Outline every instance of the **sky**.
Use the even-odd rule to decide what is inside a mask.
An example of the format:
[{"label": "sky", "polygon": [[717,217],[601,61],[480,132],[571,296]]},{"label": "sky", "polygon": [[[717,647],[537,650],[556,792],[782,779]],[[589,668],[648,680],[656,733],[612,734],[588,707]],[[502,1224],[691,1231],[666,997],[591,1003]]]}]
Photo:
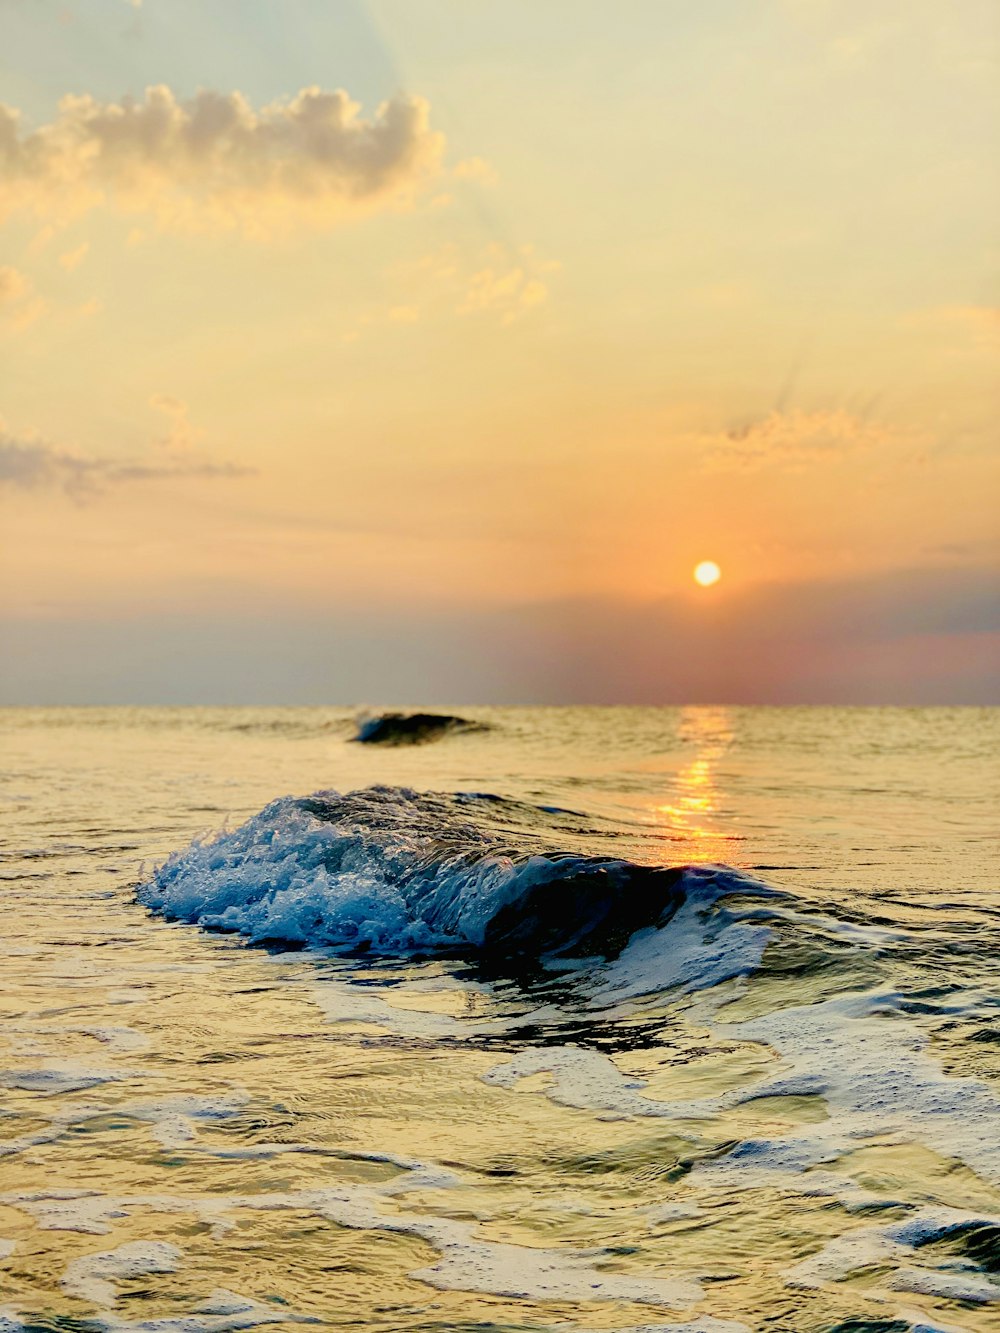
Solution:
[{"label": "sky", "polygon": [[[0,0],[0,703],[1000,703],[1000,12],[990,0],[509,0]],[[690,574],[699,560],[717,561],[723,579],[702,589]]]}]

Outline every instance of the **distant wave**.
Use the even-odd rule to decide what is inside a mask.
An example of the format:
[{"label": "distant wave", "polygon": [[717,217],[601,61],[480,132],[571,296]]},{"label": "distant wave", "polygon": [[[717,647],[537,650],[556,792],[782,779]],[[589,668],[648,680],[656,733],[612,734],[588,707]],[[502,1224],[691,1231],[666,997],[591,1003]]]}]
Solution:
[{"label": "distant wave", "polygon": [[[161,915],[211,929],[239,932],[254,941],[388,953],[444,950],[538,957],[551,954],[616,956],[639,929],[665,925],[684,902],[693,884],[719,880],[730,890],[749,883],[733,872],[645,866],[630,861],[563,851],[535,852],[529,830],[522,841],[510,833],[509,818],[522,805],[482,794],[441,795],[382,786],[343,795],[333,792],[276,800],[239,828],[202,840],[171,856],[137,892],[138,900]],[[530,808],[537,820],[552,819],[539,807]]]},{"label": "distant wave", "polygon": [[388,712],[362,721],[354,739],[362,743],[392,746],[421,744],[440,739],[450,733],[490,730],[486,725],[453,715],[418,712],[414,713]]}]

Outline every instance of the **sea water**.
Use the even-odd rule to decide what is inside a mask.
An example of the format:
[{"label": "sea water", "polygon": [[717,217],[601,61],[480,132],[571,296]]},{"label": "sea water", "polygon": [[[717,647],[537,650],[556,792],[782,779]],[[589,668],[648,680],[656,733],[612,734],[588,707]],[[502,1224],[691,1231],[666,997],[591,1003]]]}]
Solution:
[{"label": "sea water", "polygon": [[218,1333],[287,1322],[379,1330],[985,1330],[1000,1326],[1000,894],[994,858],[1000,711],[965,709],[564,709],[460,709],[464,724],[379,724],[338,709],[54,709],[3,711],[0,1114],[0,1328]]}]

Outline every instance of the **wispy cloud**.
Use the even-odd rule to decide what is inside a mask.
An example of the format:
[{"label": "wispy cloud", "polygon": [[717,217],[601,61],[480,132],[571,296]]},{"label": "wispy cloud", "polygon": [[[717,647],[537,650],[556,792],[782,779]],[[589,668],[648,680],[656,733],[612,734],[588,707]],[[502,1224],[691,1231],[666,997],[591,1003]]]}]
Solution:
[{"label": "wispy cloud", "polygon": [[28,280],[20,271],[10,266],[2,266],[0,270],[0,306],[12,304],[20,300],[29,288]]},{"label": "wispy cloud", "polygon": [[455,244],[447,244],[415,261],[397,266],[390,272],[393,279],[409,289],[419,291],[427,303],[463,316],[487,313],[505,324],[511,323],[532,309],[545,303],[550,295],[545,277],[561,268],[559,261],[540,259],[532,245],[509,246],[493,243],[473,257],[466,255]]},{"label": "wispy cloud", "polygon": [[1000,305],[952,305],[931,308],[912,312],[901,320],[902,327],[937,335],[944,339],[950,352],[965,350],[984,351],[994,356],[1000,347]]},{"label": "wispy cloud", "polygon": [[155,440],[156,445],[173,453],[188,453],[204,435],[203,431],[195,429],[190,420],[188,406],[184,401],[169,395],[157,393],[152,395],[149,400],[150,407],[164,415],[168,424],[166,433]]},{"label": "wispy cloud", "polygon": [[458,180],[475,182],[481,185],[493,187],[497,184],[499,178],[495,168],[483,158],[477,156],[465,159],[457,163],[452,170],[452,176]]},{"label": "wispy cloud", "polygon": [[343,343],[356,343],[365,333],[386,325],[403,326],[438,319],[483,315],[504,326],[512,323],[549,300],[549,288],[541,275],[548,275],[562,268],[558,261],[541,259],[529,243],[515,247],[493,243],[470,254],[452,241],[417,259],[394,264],[386,270],[386,278],[399,297],[389,307],[373,308],[361,315],[357,324],[341,333]]},{"label": "wispy cloud", "polygon": [[898,438],[898,434],[844,410],[806,412],[798,410],[784,411],[775,410],[748,425],[727,431],[691,437],[689,442],[696,447],[709,468],[721,470],[755,470],[773,467],[791,470],[799,470],[817,464],[838,461],[859,451],[877,448]]},{"label": "wispy cloud", "polygon": [[352,215],[408,201],[422,182],[440,167],[444,137],[430,128],[428,103],[420,97],[399,96],[381,105],[368,120],[344,90],[303,89],[292,98],[255,109],[243,94],[203,90],[191,99],[180,100],[168,86],[149,87],[143,97],[104,103],[90,96],[65,97],[53,122],[26,132],[19,112],[0,103],[0,205],[5,213],[28,208],[49,218],[71,216],[105,205],[127,213],[150,213],[162,226],[198,230],[236,227],[258,236],[304,223],[324,227]]},{"label": "wispy cloud", "polygon": [[73,272],[83,261],[89,251],[89,242],[85,241],[75,248],[60,255],[58,259],[59,265],[68,272]]},{"label": "wispy cloud", "polygon": [[0,486],[27,491],[53,491],[62,492],[77,500],[91,498],[121,484],[164,481],[188,478],[219,479],[245,477],[254,473],[254,469],[234,463],[189,460],[155,463],[124,459],[110,459],[75,452],[54,445],[33,432],[15,433],[0,420]]},{"label": "wispy cloud", "polygon": [[505,323],[512,322],[526,311],[545,302],[548,298],[548,288],[544,282],[528,273],[523,267],[515,265],[507,268],[487,267],[473,274],[464,297],[458,308],[458,313],[467,314],[484,311],[497,312]]},{"label": "wispy cloud", "polygon": [[40,317],[48,308],[46,302],[36,295],[31,280],[24,274],[12,266],[0,266],[0,319],[18,328],[26,327]]}]

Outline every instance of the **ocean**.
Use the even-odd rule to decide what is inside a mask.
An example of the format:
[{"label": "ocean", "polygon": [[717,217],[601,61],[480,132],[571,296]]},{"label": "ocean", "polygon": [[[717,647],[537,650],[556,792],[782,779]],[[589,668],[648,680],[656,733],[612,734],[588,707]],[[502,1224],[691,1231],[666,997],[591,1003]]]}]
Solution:
[{"label": "ocean", "polygon": [[396,1331],[672,1330],[676,1332],[984,1330],[1000,1328],[1000,892],[995,853],[1000,709],[687,708],[463,708],[452,726],[331,708],[3,709],[0,1127],[0,1330],[219,1333],[284,1323]]}]

